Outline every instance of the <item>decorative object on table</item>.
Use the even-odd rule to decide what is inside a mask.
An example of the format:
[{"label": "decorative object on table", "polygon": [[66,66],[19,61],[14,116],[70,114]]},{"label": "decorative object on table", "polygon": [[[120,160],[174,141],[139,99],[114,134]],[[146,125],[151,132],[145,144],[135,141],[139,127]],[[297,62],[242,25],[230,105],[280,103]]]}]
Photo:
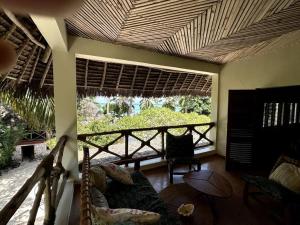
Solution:
[{"label": "decorative object on table", "polygon": [[194,211],[194,204],[181,204],[177,210],[178,214],[185,217],[188,217],[192,215]]},{"label": "decorative object on table", "polygon": [[196,164],[197,166],[197,170],[198,172],[201,168],[201,164],[199,159],[198,158],[194,158],[194,150],[193,135],[191,134],[179,136],[175,136],[169,133],[167,133],[166,140],[166,157],[168,164],[169,173],[170,181],[171,185],[173,182],[173,175],[180,175],[188,173],[186,172],[174,172],[174,166],[177,164],[185,164],[189,165],[189,171],[187,172],[191,172],[192,166],[192,165]]}]

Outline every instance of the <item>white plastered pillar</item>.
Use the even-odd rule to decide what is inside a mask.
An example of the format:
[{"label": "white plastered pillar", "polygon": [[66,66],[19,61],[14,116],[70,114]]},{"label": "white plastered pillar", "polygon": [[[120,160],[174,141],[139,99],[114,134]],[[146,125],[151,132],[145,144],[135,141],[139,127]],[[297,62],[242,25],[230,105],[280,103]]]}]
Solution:
[{"label": "white plastered pillar", "polygon": [[218,114],[219,96],[219,74],[215,74],[217,75],[212,75],[212,79],[211,96],[211,121],[216,123],[215,127],[211,129],[210,134],[209,132],[209,137],[214,143],[214,149],[217,150],[216,148],[217,146],[217,133],[218,123],[217,125],[218,118]]},{"label": "white plastered pillar", "polygon": [[69,138],[66,144],[62,161],[63,167],[70,172],[70,177],[67,183],[59,205],[56,212],[56,216],[55,225],[68,224],[69,217],[71,209],[74,189],[74,180],[78,180],[79,175],[78,166],[77,134],[77,111],[76,78],[76,61],[75,54],[63,51],[53,50],[53,64],[54,92],[55,116],[56,136],[57,140],[62,136],[66,134]]}]

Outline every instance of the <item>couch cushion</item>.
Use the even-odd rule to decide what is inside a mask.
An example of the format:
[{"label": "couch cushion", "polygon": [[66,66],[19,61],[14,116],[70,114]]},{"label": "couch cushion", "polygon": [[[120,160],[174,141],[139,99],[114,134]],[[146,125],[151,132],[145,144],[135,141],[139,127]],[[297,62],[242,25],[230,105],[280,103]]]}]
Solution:
[{"label": "couch cushion", "polygon": [[127,209],[123,208],[115,209],[106,208],[102,207],[103,208],[97,207],[93,207],[92,210],[94,224],[114,224],[117,222],[125,222],[130,221],[134,222],[138,224],[155,224],[158,222],[160,218],[160,214],[152,212],[134,209]]},{"label": "couch cushion", "polygon": [[176,225],[180,224],[177,219],[167,214],[167,210],[165,205],[157,193],[144,175],[139,172],[134,172],[131,176],[133,180],[134,184],[129,186],[128,185],[120,184],[119,182],[113,181],[109,182],[107,191],[105,195],[108,201],[110,208],[134,208],[142,210],[155,212],[161,214],[161,219],[158,225]]},{"label": "couch cushion", "polygon": [[104,163],[106,164],[101,164],[101,168],[106,172],[107,176],[108,176],[113,179],[124,184],[131,185],[133,184],[132,177],[131,179],[130,172],[126,169],[112,163]]},{"label": "couch cushion", "polygon": [[273,180],[278,183],[292,191],[293,191],[299,194],[300,192],[300,168],[292,164],[288,163],[283,163],[280,165],[270,174],[269,179]]},{"label": "couch cushion", "polygon": [[261,191],[266,193],[272,196],[276,199],[280,201],[299,201],[299,195],[298,195],[279,184],[267,178],[259,176],[244,175],[243,177],[242,175],[242,179],[260,189]]},{"label": "couch cushion", "polygon": [[89,173],[91,184],[97,188],[102,192],[105,192],[106,190],[107,185],[106,182],[106,175],[105,171],[101,169],[101,168],[97,166],[94,166],[90,168]]},{"label": "couch cushion", "polygon": [[93,205],[97,207],[106,207],[108,208],[109,206],[105,196],[102,194],[100,190],[93,186],[92,188],[91,186],[90,192],[91,200]]}]

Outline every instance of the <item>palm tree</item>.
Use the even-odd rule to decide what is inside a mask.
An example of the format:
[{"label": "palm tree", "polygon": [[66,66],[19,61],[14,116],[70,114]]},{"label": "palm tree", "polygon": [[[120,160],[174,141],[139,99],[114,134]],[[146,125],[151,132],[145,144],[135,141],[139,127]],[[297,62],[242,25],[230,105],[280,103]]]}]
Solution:
[{"label": "palm tree", "polygon": [[52,97],[39,96],[38,94],[28,90],[22,95],[16,95],[16,93],[10,90],[0,92],[0,101],[5,105],[9,107],[31,128],[37,130],[50,130],[54,129],[55,125],[54,102]]},{"label": "palm tree", "polygon": [[141,110],[145,110],[151,108],[155,107],[154,106],[153,100],[149,98],[143,98],[140,103],[140,108]]}]

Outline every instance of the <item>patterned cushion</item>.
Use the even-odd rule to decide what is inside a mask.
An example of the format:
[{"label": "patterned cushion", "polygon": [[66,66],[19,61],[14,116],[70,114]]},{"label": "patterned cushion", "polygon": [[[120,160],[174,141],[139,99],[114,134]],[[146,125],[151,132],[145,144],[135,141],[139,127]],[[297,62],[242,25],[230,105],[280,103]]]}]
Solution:
[{"label": "patterned cushion", "polygon": [[178,218],[168,214],[167,208],[157,193],[147,179],[142,173],[138,172],[134,172],[131,176],[134,183],[135,184],[130,186],[122,184],[115,181],[109,182],[108,185],[107,191],[105,195],[108,201],[110,208],[135,208],[141,210],[150,211],[158,213],[161,215],[161,220],[156,224],[161,225],[180,225]]},{"label": "patterned cushion", "polygon": [[105,196],[102,194],[100,190],[99,190],[95,187],[91,187],[90,192],[92,204],[97,207],[106,207],[108,208],[109,206]]},{"label": "patterned cushion", "polygon": [[90,168],[89,173],[91,184],[97,188],[102,192],[105,192],[107,187],[106,178],[106,174],[104,170],[97,166],[95,166]]},{"label": "patterned cushion", "polygon": [[124,184],[131,185],[133,184],[133,181],[130,175],[130,172],[127,170],[119,166],[112,163],[104,163],[106,164],[102,164],[101,166],[105,171],[107,175],[108,176],[113,179],[119,182]]},{"label": "patterned cushion", "polygon": [[264,177],[258,176],[245,175],[241,177],[244,180],[248,183],[253,185],[260,189],[261,191],[270,195],[275,199],[281,201],[298,201],[300,200],[299,195],[298,195],[286,188],[274,181]]},{"label": "patterned cushion", "polygon": [[275,164],[271,172],[271,173],[280,165],[285,162],[288,163],[292,164],[298,167],[300,167],[300,160],[292,158],[286,155],[281,155]]},{"label": "patterned cushion", "polygon": [[292,191],[297,192],[295,193],[300,193],[300,168],[295,166],[295,165],[288,163],[283,163],[277,167],[274,172],[272,172],[269,178],[269,179],[273,180],[278,183]]},{"label": "patterned cushion", "polygon": [[160,214],[156,213],[134,209],[115,209],[94,207],[92,208],[93,220],[93,224],[104,224],[115,224],[116,222],[120,223],[121,222],[131,221],[136,223],[151,224],[156,223],[160,218]]}]

